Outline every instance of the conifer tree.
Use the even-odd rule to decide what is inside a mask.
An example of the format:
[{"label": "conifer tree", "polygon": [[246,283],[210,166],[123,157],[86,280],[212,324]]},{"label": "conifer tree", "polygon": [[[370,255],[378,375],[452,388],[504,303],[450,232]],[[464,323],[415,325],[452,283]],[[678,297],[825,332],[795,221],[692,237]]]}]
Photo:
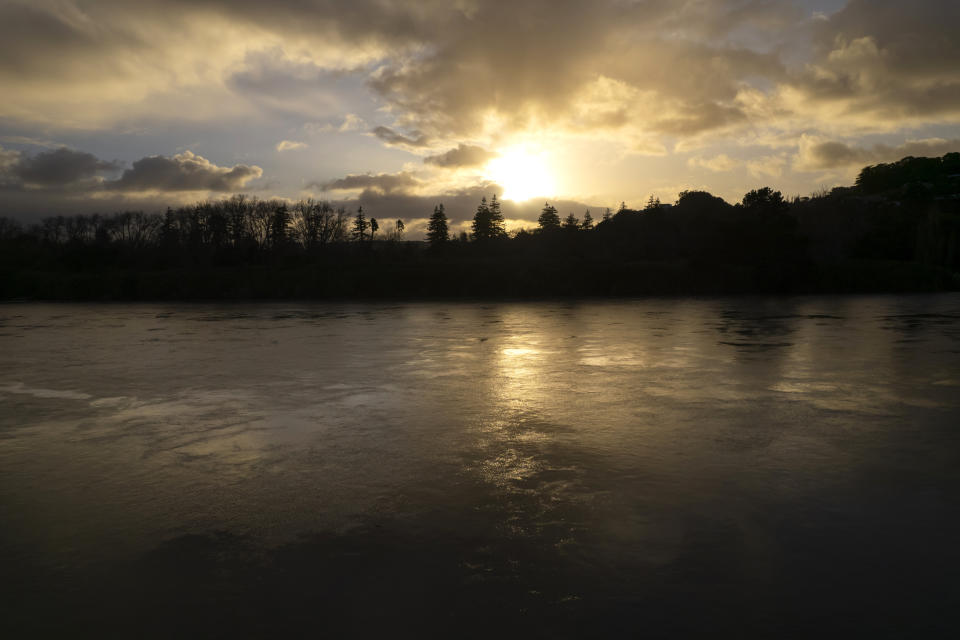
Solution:
[{"label": "conifer tree", "polygon": [[367,232],[369,225],[361,205],[358,210],[353,222],[352,229],[352,237],[354,240],[363,243],[367,238]]},{"label": "conifer tree", "polygon": [[556,208],[546,202],[538,219],[539,228],[543,231],[553,231],[559,229],[561,226],[561,222]]},{"label": "conifer tree", "polygon": [[581,226],[582,229],[588,231],[593,229],[594,227],[593,219],[589,210],[586,210],[584,216]]},{"label": "conifer tree", "polygon": [[431,246],[438,246],[448,241],[449,237],[448,220],[445,214],[444,206],[442,203],[434,208],[434,211],[429,220],[428,225],[427,240]]},{"label": "conifer tree", "polygon": [[576,231],[580,229],[580,223],[573,213],[571,212],[566,218],[563,225],[563,229],[567,231]]},{"label": "conifer tree", "polygon": [[491,226],[493,237],[502,237],[506,235],[505,222],[501,210],[501,204],[496,195],[497,194],[493,194],[489,205]]},{"label": "conifer tree", "polygon": [[503,218],[500,208],[500,203],[494,195],[490,203],[483,197],[474,217],[472,225],[472,233],[474,241],[483,241],[502,237],[506,235]]},{"label": "conifer tree", "polygon": [[472,235],[474,240],[483,240],[489,238],[490,216],[490,210],[484,195],[481,200],[473,219],[471,227]]}]

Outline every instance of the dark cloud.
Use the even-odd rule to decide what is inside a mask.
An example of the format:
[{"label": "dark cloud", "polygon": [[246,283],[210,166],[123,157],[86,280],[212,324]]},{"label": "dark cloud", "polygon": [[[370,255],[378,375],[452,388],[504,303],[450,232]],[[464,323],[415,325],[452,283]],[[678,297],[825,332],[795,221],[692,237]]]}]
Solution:
[{"label": "dark cloud", "polygon": [[461,143],[458,147],[441,154],[430,156],[424,158],[424,163],[445,168],[473,167],[480,166],[499,154],[489,151],[479,146],[465,145]]},{"label": "dark cloud", "polygon": [[960,41],[956,36],[960,23],[960,4],[954,0],[930,0],[908,3],[897,0],[851,0],[843,9],[819,24],[814,43],[819,55],[796,80],[794,86],[810,105],[828,108],[845,116],[882,124],[929,120],[938,121],[960,118],[960,67],[956,62],[960,57]]},{"label": "dark cloud", "polygon": [[391,174],[355,174],[324,183],[312,183],[308,188],[314,188],[318,187],[323,190],[361,190],[385,194],[389,194],[407,192],[421,185],[420,181],[409,173],[405,172]]},{"label": "dark cloud", "polygon": [[896,161],[908,156],[929,157],[938,157],[948,153],[960,151],[960,139],[947,140],[938,138],[908,141],[900,145],[879,144],[869,147],[860,147],[837,141],[826,141],[804,138],[800,146],[800,150],[794,166],[798,170],[811,171],[831,169],[854,166],[859,167],[879,163]]},{"label": "dark cloud", "polygon": [[105,191],[137,192],[152,191],[174,192],[179,191],[234,191],[244,188],[251,180],[262,176],[262,170],[258,166],[237,165],[233,167],[220,167],[203,158],[188,151],[173,157],[153,156],[138,160],[116,180],[102,179],[100,173],[120,171],[120,163],[103,161],[90,153],[61,148],[56,150],[30,155],[0,149],[0,184],[7,190],[26,190],[32,193],[56,191],[65,196],[96,195]]},{"label": "dark cloud", "polygon": [[[71,97],[101,107],[129,102],[129,97],[187,86],[192,82],[223,86],[255,104],[301,114],[325,113],[335,106],[327,91],[331,71],[369,76],[369,86],[383,99],[405,129],[420,130],[406,135],[385,127],[373,132],[388,144],[416,148],[436,139],[452,140],[483,129],[493,113],[503,134],[532,123],[581,126],[583,104],[598,106],[595,83],[603,77],[624,84],[620,96],[599,96],[618,117],[603,119],[606,127],[645,129],[677,135],[724,127],[743,118],[715,116],[738,109],[735,99],[742,83],[781,77],[783,70],[766,37],[796,19],[799,11],[791,0],[650,0],[642,3],[617,0],[527,0],[513,3],[470,0],[277,0],[267,5],[259,0],[143,0],[133,4],[117,0],[85,4],[81,9],[50,0],[0,6],[0,75],[31,91],[54,77]],[[753,51],[741,43],[764,42],[765,51]],[[31,99],[43,102],[49,92],[40,92]],[[52,117],[57,109],[44,102]]]},{"label": "dark cloud", "polygon": [[401,146],[419,148],[427,146],[430,142],[428,138],[419,132],[414,132],[413,137],[403,135],[385,126],[379,126],[370,131],[374,136],[391,146]]},{"label": "dark cloud", "polygon": [[12,173],[25,184],[31,186],[51,187],[67,185],[94,178],[101,172],[118,170],[120,167],[117,163],[104,161],[91,154],[62,147],[58,149],[20,158],[12,167]]},{"label": "dark cloud", "polygon": [[174,157],[154,156],[144,158],[133,163],[133,167],[125,171],[119,180],[108,183],[108,188],[123,191],[234,191],[244,188],[250,180],[261,177],[263,172],[260,167],[240,164],[232,167],[219,167],[203,157],[187,151]]}]

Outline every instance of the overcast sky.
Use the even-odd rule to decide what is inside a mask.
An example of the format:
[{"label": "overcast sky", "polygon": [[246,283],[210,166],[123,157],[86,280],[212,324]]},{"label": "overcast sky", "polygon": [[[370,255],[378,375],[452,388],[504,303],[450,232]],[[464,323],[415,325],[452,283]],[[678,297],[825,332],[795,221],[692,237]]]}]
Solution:
[{"label": "overcast sky", "polygon": [[506,195],[505,212],[513,227],[534,219],[545,198],[580,215],[583,209],[642,204],[651,194],[671,202],[682,189],[706,189],[735,203],[749,189],[768,184],[790,196],[850,182],[862,165],[960,150],[960,3],[956,0],[590,0],[0,0],[0,214],[30,219],[49,214],[141,208],[148,210],[241,192],[261,197],[320,198],[363,203],[373,217],[404,218],[415,234],[436,203],[443,201],[455,221],[469,219],[481,194]]}]

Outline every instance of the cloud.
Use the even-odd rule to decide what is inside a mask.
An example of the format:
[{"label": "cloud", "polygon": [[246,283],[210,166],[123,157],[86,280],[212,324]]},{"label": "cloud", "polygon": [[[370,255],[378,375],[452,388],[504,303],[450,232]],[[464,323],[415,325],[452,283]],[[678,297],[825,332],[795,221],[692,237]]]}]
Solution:
[{"label": "cloud", "polygon": [[602,75],[649,94],[650,100],[619,102],[607,115],[601,127],[662,132],[675,135],[729,126],[745,119],[735,99],[739,85],[756,77],[774,78],[784,72],[776,54],[748,48],[745,43],[772,41],[766,34],[788,27],[798,11],[790,0],[732,0],[629,3],[618,0],[528,0],[520,3],[381,0],[276,0],[268,9],[255,0],[142,0],[134,5],[118,0],[82,4],[57,0],[6,3],[0,10],[0,75],[17,98],[0,107],[0,115],[81,124],[128,117],[132,108],[149,111],[159,96],[174,94],[200,102],[182,115],[251,108],[306,115],[345,110],[339,102],[344,77],[365,79],[403,130],[420,131],[411,135],[382,130],[378,134],[386,143],[417,148],[438,137],[450,143],[470,132],[483,132],[493,114],[508,133],[535,123],[575,128],[586,126],[577,119],[578,104],[588,86]]},{"label": "cloud", "polygon": [[960,4],[952,0],[929,0],[908,4],[895,0],[850,0],[842,10],[817,23],[813,43],[817,56],[781,90],[781,96],[788,107],[815,122],[874,130],[891,130],[920,123],[960,121],[960,69],[955,62],[960,56],[960,43],[955,35],[960,23]]},{"label": "cloud", "polygon": [[393,174],[386,173],[378,174],[354,174],[324,183],[313,183],[308,187],[318,187],[325,191],[358,190],[387,194],[408,192],[423,183],[407,171]]},{"label": "cloud", "polygon": [[794,169],[800,171],[816,171],[854,166],[859,167],[878,163],[895,161],[908,156],[941,156],[947,153],[960,151],[960,139],[951,139],[933,138],[918,140],[909,140],[899,145],[876,144],[870,147],[860,147],[839,141],[827,140],[813,136],[803,136],[800,141],[798,153],[794,161]]},{"label": "cloud", "polygon": [[[879,120],[889,123],[960,118],[960,41],[952,35],[960,21],[960,6],[953,0],[926,0],[908,5],[899,0],[851,0],[840,11],[811,18],[792,0],[652,0],[648,2],[553,0],[514,2],[367,0],[277,0],[268,7],[254,0],[142,0],[134,4],[117,0],[81,4],[59,0],[10,1],[0,6],[0,77],[12,97],[0,105],[0,117],[81,126],[128,118],[131,111],[149,111],[155,118],[181,98],[192,103],[179,117],[222,118],[259,108],[288,116],[326,116],[353,110],[359,82],[371,88],[395,123],[372,132],[387,144],[412,149],[471,140],[489,140],[540,127],[607,135],[630,141],[651,135],[685,137],[714,133],[726,135],[770,117],[777,109],[816,125],[841,117],[863,124]],[[742,101],[750,90],[759,91],[767,100]],[[616,90],[596,94],[598,78]],[[807,57],[807,65],[784,63]],[[345,120],[340,131],[355,128]]]},{"label": "cloud", "polygon": [[344,133],[361,130],[366,128],[366,123],[362,117],[352,113],[348,113],[343,118],[340,124],[336,125],[331,122],[310,122],[303,125],[303,129],[310,135],[333,133]]},{"label": "cloud", "polygon": [[731,171],[740,165],[740,161],[732,158],[725,154],[720,154],[711,158],[706,158],[699,156],[691,157],[688,161],[688,165],[692,168],[704,168],[714,172],[726,172]]},{"label": "cloud", "polygon": [[262,176],[262,170],[259,166],[236,165],[232,167],[219,167],[208,160],[189,151],[172,157],[158,156],[146,157],[133,163],[133,167],[124,171],[121,177],[107,185],[110,189],[124,191],[212,191],[227,192],[242,189],[252,180]]},{"label": "cloud", "polygon": [[423,163],[435,166],[445,168],[475,167],[480,166],[499,154],[489,151],[479,146],[465,145],[461,143],[458,147],[441,154],[425,157]]},{"label": "cloud", "polygon": [[773,155],[756,158],[745,163],[748,171],[754,178],[778,178],[782,176],[788,161],[783,155]]},{"label": "cloud", "polygon": [[401,134],[385,126],[379,126],[371,131],[373,135],[383,141],[390,146],[395,146],[419,148],[427,146],[430,142],[428,138],[419,132],[412,134],[416,137],[409,137]]},{"label": "cloud", "polygon": [[281,152],[289,150],[294,150],[307,148],[309,146],[305,143],[296,141],[284,140],[279,143],[275,146],[276,151]]},{"label": "cloud", "polygon": [[342,123],[336,130],[341,133],[360,130],[365,127],[366,124],[362,118],[352,113],[348,113],[344,118]]},{"label": "cloud", "polygon": [[237,165],[233,167],[219,167],[203,157],[188,151],[172,157],[152,156],[135,161],[132,167],[123,171],[119,178],[112,180],[104,178],[102,174],[121,171],[121,163],[101,160],[93,154],[64,147],[55,150],[29,155],[0,148],[0,184],[7,188],[28,189],[32,191],[57,190],[65,194],[90,195],[103,190],[122,191],[233,191],[245,187],[248,182],[263,175],[259,166]]},{"label": "cloud", "polygon": [[101,172],[119,170],[119,164],[101,160],[91,154],[62,147],[56,150],[44,152],[31,156],[20,156],[8,169],[27,186],[51,187],[67,185],[95,178]]},{"label": "cloud", "polygon": [[[226,157],[260,148],[267,156],[247,162],[268,167],[278,161],[268,146],[290,135],[318,147],[308,135],[320,133],[369,132],[349,153],[342,153],[347,140],[331,138],[321,174],[337,176],[377,167],[402,154],[373,148],[377,143],[427,158],[423,171],[481,164],[467,149],[498,149],[539,137],[570,141],[569,149],[593,144],[606,157],[636,168],[636,154],[663,154],[662,170],[684,171],[685,154],[707,148],[737,157],[752,176],[879,161],[888,151],[864,143],[865,132],[890,134],[889,139],[955,137],[948,127],[960,122],[960,3],[955,0],[817,0],[818,15],[799,0],[0,0],[0,131],[71,143],[109,134],[109,148],[125,148],[129,134],[157,130],[179,138],[169,144],[187,146],[201,127]],[[92,174],[89,157],[58,178],[36,169],[29,184],[12,167],[27,161],[6,151],[2,176],[5,189],[227,188],[254,179],[256,166],[188,168],[177,158],[143,159],[127,178],[109,181],[111,170],[99,165]],[[599,166],[567,167],[570,172],[584,170],[583,194],[632,187],[613,186],[615,172]],[[778,151],[795,144],[803,132],[817,139],[794,158],[749,156],[746,141]],[[433,171],[432,183],[462,181],[464,171]],[[715,156],[693,161],[700,168],[724,168]],[[53,181],[85,175],[61,187],[43,186],[43,174]],[[290,176],[290,191],[302,186],[304,175]],[[370,184],[371,192],[400,186]],[[165,166],[169,180],[157,179]]]}]

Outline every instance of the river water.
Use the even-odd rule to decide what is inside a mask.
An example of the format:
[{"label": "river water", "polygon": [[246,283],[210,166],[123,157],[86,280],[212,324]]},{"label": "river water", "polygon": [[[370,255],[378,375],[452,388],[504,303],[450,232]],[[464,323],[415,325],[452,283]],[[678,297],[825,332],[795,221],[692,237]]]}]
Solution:
[{"label": "river water", "polygon": [[0,552],[5,575],[0,627],[24,636],[73,634],[124,637],[370,635],[389,631],[457,636],[676,636],[728,632],[796,637],[830,632],[898,636],[956,630],[960,586],[960,295],[935,296],[659,299],[620,302],[156,305],[0,305]]}]

